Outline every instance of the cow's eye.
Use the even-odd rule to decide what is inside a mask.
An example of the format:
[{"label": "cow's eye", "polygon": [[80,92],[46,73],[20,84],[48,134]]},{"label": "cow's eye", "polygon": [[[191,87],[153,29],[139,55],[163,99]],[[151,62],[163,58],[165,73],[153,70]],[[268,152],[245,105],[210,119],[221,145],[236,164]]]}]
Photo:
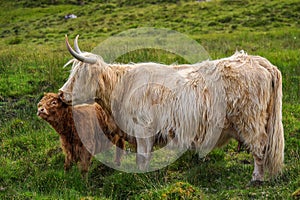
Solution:
[{"label": "cow's eye", "polygon": [[51,103],[52,105],[56,105],[58,103],[56,101],[52,101]]}]

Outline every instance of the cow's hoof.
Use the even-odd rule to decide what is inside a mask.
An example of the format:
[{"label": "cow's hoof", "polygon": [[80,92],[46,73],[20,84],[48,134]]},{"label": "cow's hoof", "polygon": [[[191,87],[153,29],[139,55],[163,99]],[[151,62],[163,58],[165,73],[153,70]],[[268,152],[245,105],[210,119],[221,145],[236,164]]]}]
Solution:
[{"label": "cow's hoof", "polygon": [[247,185],[247,187],[253,187],[262,186],[264,182],[265,181],[257,180],[251,180]]}]

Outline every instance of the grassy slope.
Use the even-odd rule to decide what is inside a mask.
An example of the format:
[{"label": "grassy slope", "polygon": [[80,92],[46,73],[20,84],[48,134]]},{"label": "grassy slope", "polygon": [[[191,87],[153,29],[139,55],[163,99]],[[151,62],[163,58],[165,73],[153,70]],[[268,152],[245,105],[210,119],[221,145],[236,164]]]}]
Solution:
[{"label": "grassy slope", "polygon": [[[139,3],[135,6],[126,6],[126,1],[116,1],[108,4],[88,3],[83,7],[70,4],[63,4],[39,7],[22,7],[24,0],[17,4],[8,2],[2,0],[0,8],[0,115],[0,198],[76,198],[89,196],[91,198],[118,198],[125,197],[150,199],[168,196],[171,198],[192,195],[196,198],[205,196],[209,199],[223,199],[227,198],[246,199],[263,199],[267,197],[271,199],[292,198],[291,195],[300,185],[299,173],[300,169],[300,65],[300,24],[300,2],[295,0],[279,1],[215,1],[204,3],[190,2],[150,4]],[[213,59],[230,55],[237,49],[245,49],[248,53],[263,55],[280,68],[284,77],[284,94],[283,117],[286,141],[286,166],[283,176],[260,187],[250,188],[245,187],[251,176],[252,169],[252,157],[245,152],[237,153],[234,142],[222,150],[215,150],[204,160],[199,160],[190,152],[170,166],[157,172],[142,174],[125,174],[107,168],[95,160],[91,168],[89,184],[83,184],[76,168],[66,175],[63,171],[63,156],[60,151],[58,137],[50,127],[35,116],[37,103],[44,91],[56,91],[68,77],[68,69],[61,68],[69,58],[64,45],[64,33],[73,38],[76,34],[81,34],[80,43],[83,49],[90,50],[100,42],[111,35],[136,27],[159,27],[172,29],[186,34],[203,45]],[[120,61],[143,61],[174,62],[171,55],[157,56],[163,52],[152,52],[148,55],[136,53],[137,55],[126,57]],[[63,16],[71,12],[79,16],[76,20],[64,20]],[[118,2],[125,2],[120,6]]]}]

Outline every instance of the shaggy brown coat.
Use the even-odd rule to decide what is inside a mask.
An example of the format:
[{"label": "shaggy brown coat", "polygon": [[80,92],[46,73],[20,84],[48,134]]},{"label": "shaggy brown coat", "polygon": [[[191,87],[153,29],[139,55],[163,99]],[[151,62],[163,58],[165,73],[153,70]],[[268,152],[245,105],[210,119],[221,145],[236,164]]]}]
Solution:
[{"label": "shaggy brown coat", "polygon": [[61,146],[65,155],[64,170],[69,170],[72,164],[79,162],[80,164],[81,172],[84,176],[88,171],[88,170],[92,156],[111,147],[111,143],[116,144],[117,148],[115,161],[117,165],[120,165],[121,156],[124,148],[125,148],[124,134],[117,127],[113,121],[103,110],[97,103],[91,104],[85,104],[72,107],[62,102],[58,95],[53,93],[45,93],[43,97],[38,104],[38,110],[37,115],[46,121],[56,130],[60,137]]}]

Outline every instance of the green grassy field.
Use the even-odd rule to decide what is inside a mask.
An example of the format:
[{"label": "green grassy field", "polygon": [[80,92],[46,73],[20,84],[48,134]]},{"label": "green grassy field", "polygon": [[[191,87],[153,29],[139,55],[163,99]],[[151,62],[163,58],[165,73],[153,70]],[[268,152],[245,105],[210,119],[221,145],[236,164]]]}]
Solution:
[{"label": "green grassy field", "polygon": [[[185,1],[166,1],[152,0],[147,3],[140,0],[131,1],[127,0],[104,1],[98,0],[87,2],[82,6],[76,5],[76,1],[56,0],[54,5],[47,1],[30,1],[22,0],[15,2],[0,0],[0,145],[0,199],[179,199],[297,199],[296,195],[292,195],[300,186],[300,23],[300,0],[272,1],[213,0],[209,2]],[[111,36],[126,30],[141,27],[166,28],[183,33],[200,43],[214,59],[232,55],[237,50],[244,49],[249,54],[260,55],[268,59],[281,70],[283,77],[283,121],[285,133],[285,167],[282,175],[276,179],[265,182],[262,186],[247,187],[253,168],[252,156],[245,150],[237,153],[237,143],[233,141],[223,149],[216,149],[203,159],[199,159],[193,152],[187,152],[176,162],[158,171],[142,174],[129,174],[111,169],[94,159],[90,170],[88,183],[83,181],[75,165],[69,173],[64,173],[63,166],[64,157],[60,148],[58,136],[47,123],[37,118],[37,103],[45,92],[56,92],[68,78],[70,68],[62,66],[71,58],[65,47],[64,35],[68,34],[72,39],[79,33],[81,50],[90,51],[100,42]],[[184,62],[184,60],[166,52],[154,50],[143,50],[129,53],[119,58],[118,62],[133,62],[152,61],[164,63]],[[64,20],[64,15],[71,13],[78,15],[77,19]]]}]

